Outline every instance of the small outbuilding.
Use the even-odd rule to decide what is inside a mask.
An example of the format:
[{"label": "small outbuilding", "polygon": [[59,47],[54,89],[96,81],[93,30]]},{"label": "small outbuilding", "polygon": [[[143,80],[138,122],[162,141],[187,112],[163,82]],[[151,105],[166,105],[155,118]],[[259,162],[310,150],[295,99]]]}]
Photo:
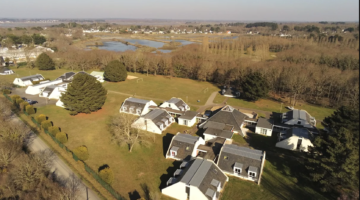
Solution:
[{"label": "small outbuilding", "polygon": [[271,136],[272,135],[273,127],[273,123],[271,119],[261,118],[260,117],[257,121],[256,127],[255,129],[255,133],[267,136]]},{"label": "small outbuilding", "polygon": [[197,117],[198,113],[194,111],[186,111],[184,114],[178,117],[178,123],[179,125],[183,125],[186,126],[191,127],[195,124],[197,120],[196,115]]}]

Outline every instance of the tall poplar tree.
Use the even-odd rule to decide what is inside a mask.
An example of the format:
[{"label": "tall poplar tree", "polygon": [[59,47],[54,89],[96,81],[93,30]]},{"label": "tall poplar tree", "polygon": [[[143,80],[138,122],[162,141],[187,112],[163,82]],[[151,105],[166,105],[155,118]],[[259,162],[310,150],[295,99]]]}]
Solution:
[{"label": "tall poplar tree", "polygon": [[99,110],[104,104],[106,99],[107,91],[102,85],[96,78],[84,72],[80,72],[74,76],[73,80],[68,86],[67,91],[59,98],[64,104],[65,108],[69,109],[72,112],[69,114],[75,115],[79,113],[90,113]]}]

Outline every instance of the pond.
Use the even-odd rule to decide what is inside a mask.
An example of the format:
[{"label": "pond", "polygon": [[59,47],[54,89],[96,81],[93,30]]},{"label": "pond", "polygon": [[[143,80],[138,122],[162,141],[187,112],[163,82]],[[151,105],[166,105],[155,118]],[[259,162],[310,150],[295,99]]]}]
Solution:
[{"label": "pond", "polygon": [[163,46],[165,44],[162,42],[160,42],[148,40],[134,39],[124,39],[124,40],[133,44],[137,43],[141,45],[147,46],[155,48],[159,48]]},{"label": "pond", "polygon": [[153,53],[157,53],[155,52],[159,51],[163,53],[169,53],[173,51],[171,50],[162,49],[158,49],[155,51],[150,52]]},{"label": "pond", "polygon": [[98,46],[98,49],[106,50],[111,51],[121,52],[129,50],[135,51],[137,48],[137,47],[130,45],[126,45],[120,42],[110,41],[106,42],[103,42],[103,44],[102,46]]}]

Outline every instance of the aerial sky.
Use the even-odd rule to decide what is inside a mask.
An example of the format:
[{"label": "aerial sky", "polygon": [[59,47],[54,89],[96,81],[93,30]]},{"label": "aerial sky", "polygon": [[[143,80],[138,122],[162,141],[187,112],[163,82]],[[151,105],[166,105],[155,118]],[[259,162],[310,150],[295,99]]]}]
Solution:
[{"label": "aerial sky", "polygon": [[0,18],[100,18],[163,19],[213,20],[255,21],[358,21],[359,15],[359,0],[256,0],[0,0]]}]

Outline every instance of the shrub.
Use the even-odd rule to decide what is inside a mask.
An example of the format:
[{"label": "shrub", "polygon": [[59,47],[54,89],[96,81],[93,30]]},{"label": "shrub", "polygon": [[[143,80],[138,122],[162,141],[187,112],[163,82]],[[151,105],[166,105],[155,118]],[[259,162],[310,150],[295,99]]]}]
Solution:
[{"label": "shrub", "polygon": [[18,95],[13,95],[9,98],[11,98],[14,104],[16,104],[16,99],[20,98],[20,99],[22,98]]},{"label": "shrub", "polygon": [[7,89],[4,89],[2,90],[3,94],[11,94],[11,90]]},{"label": "shrub", "polygon": [[20,103],[19,107],[21,111],[24,111],[26,108],[27,105],[28,107],[29,103],[24,101],[25,102]]},{"label": "shrub", "polygon": [[46,120],[46,116],[43,114],[41,114],[37,116],[36,115],[35,120],[40,124],[44,121]]},{"label": "shrub", "polygon": [[56,139],[63,144],[67,142],[68,140],[67,134],[63,132],[60,132],[56,134]]},{"label": "shrub", "polygon": [[56,126],[52,126],[48,128],[49,133],[53,136],[56,137],[57,134],[60,133],[59,127]]},{"label": "shrub", "polygon": [[89,155],[87,147],[85,145],[81,145],[83,146],[80,146],[73,150],[73,152],[80,160],[84,161],[88,159],[89,157]]},{"label": "shrub", "polygon": [[28,105],[24,108],[26,108],[26,112],[30,115],[35,114],[35,110],[33,106],[32,105]]},{"label": "shrub", "polygon": [[101,169],[99,169],[99,175],[103,181],[104,181],[109,184],[111,184],[113,182],[114,178],[113,172],[108,165],[105,165],[105,167],[101,167]]},{"label": "shrub", "polygon": [[48,130],[49,127],[52,127],[52,125],[51,121],[47,120],[46,120],[42,122],[41,121],[41,125],[43,129]]},{"label": "shrub", "polygon": [[126,68],[124,65],[124,64],[117,60],[113,60],[105,67],[104,72],[104,78],[109,81],[114,82],[125,81],[127,77],[127,73]]},{"label": "shrub", "polygon": [[40,54],[36,60],[36,66],[41,70],[54,70],[55,68],[55,64],[51,58],[45,53],[41,53],[43,54]]}]

